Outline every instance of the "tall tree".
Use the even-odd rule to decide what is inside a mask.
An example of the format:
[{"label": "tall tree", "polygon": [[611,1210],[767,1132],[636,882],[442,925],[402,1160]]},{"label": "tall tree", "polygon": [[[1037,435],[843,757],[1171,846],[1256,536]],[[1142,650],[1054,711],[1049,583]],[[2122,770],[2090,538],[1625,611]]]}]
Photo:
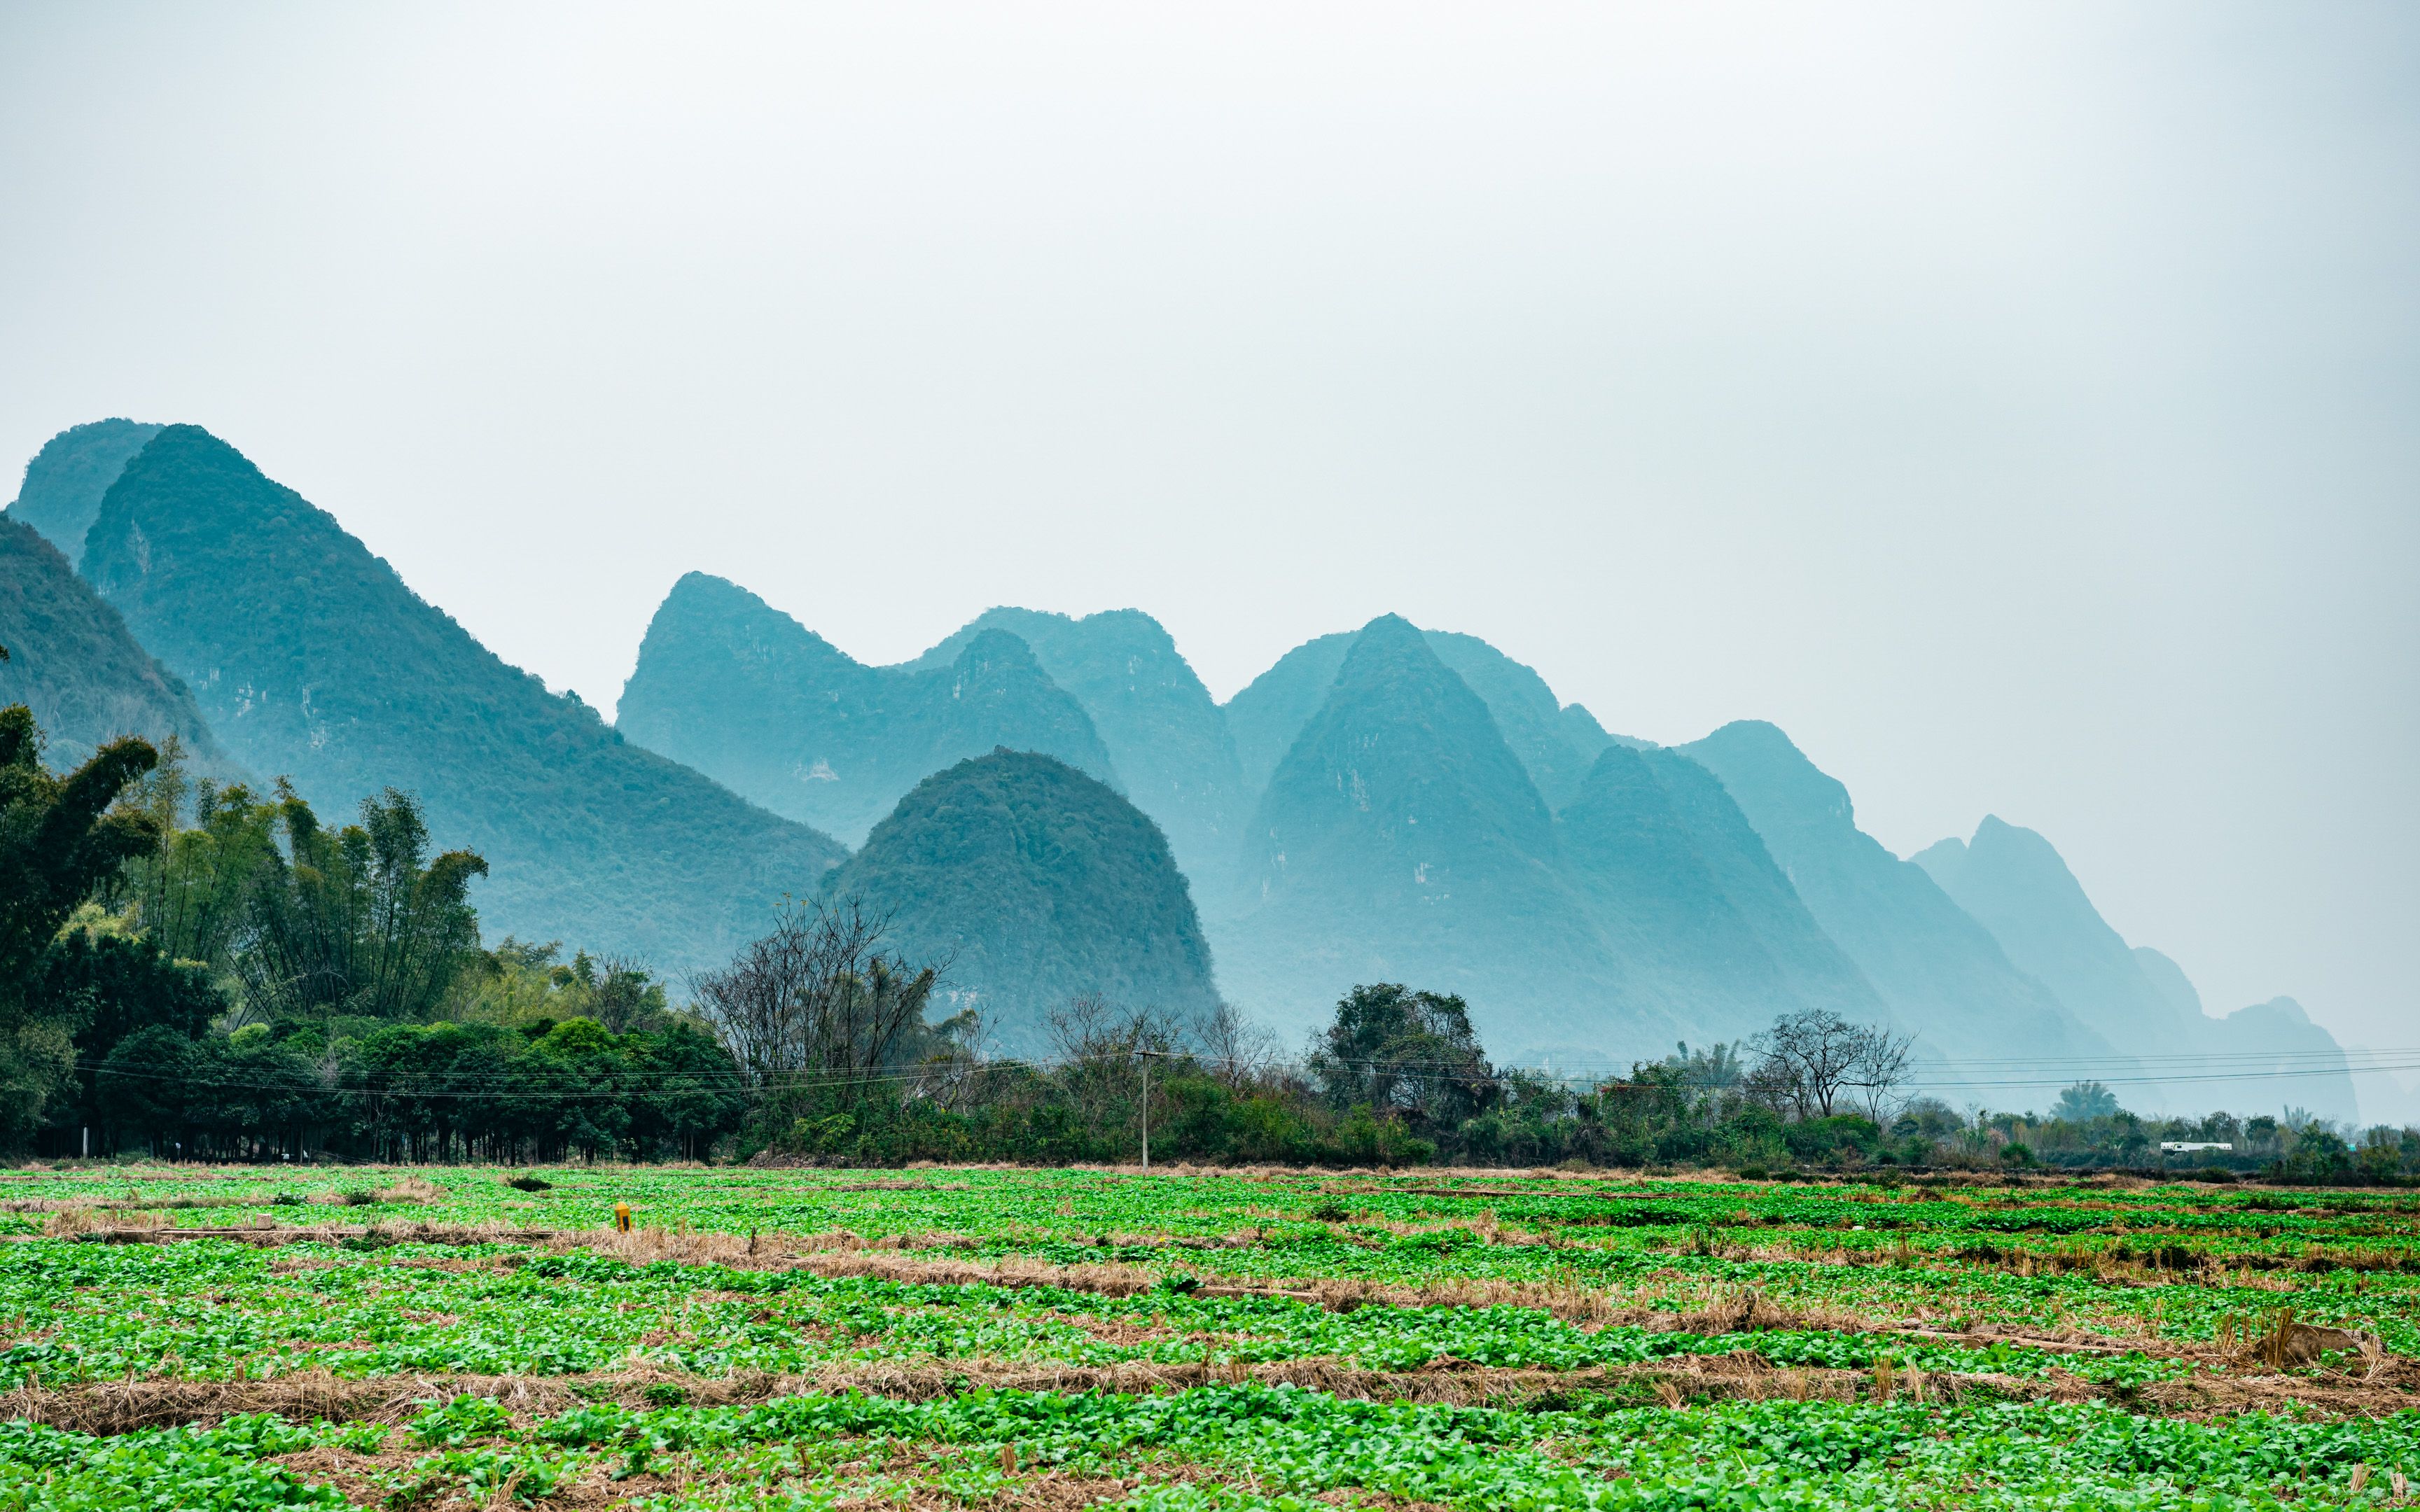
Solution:
[{"label": "tall tree", "polygon": [[31,1011],[31,993],[43,956],[70,912],[128,858],[147,852],[158,842],[157,826],[147,816],[109,812],[122,793],[158,762],[152,746],[135,737],[111,742],[67,777],[53,776],[40,762],[42,733],[26,705],[0,708],[0,1143],[14,1143],[39,1123],[48,1103],[61,1092],[73,1070],[72,1024]]},{"label": "tall tree", "polygon": [[473,962],[478,946],[477,917],[467,897],[470,881],[487,872],[486,860],[467,850],[427,857],[427,831],[417,802],[395,788],[362,804],[362,822],[333,832],[321,826],[306,802],[281,786],[279,818],[287,844],[267,858],[237,958],[249,1006],[283,1018],[322,1018],[341,1014],[396,1019],[425,1016],[443,999],[456,976]]},{"label": "tall tree", "polygon": [[[159,765],[130,791],[120,810],[148,815],[161,836],[155,850],[130,862],[105,897],[110,905],[127,910],[133,927],[172,959],[197,962],[222,973],[231,969],[233,952],[254,903],[256,890],[272,860],[280,805],[260,801],[247,785],[187,781],[183,744],[174,736],[163,743]],[[192,825],[182,823],[190,808]]]},{"label": "tall tree", "polygon": [[1315,1043],[1307,1064],[1331,1103],[1341,1109],[1365,1104],[1383,1114],[1395,1113],[1413,1124],[1450,1130],[1487,1108],[1499,1094],[1498,1081],[1475,1035],[1464,998],[1387,983],[1358,985],[1338,1003],[1333,1023]]},{"label": "tall tree", "polygon": [[885,923],[852,900],[788,907],[770,933],[744,948],[727,967],[696,980],[699,1008],[756,1093],[772,1103],[856,1104],[889,1068],[923,1038],[925,1011],[938,980],[938,969],[907,961],[885,949]]}]

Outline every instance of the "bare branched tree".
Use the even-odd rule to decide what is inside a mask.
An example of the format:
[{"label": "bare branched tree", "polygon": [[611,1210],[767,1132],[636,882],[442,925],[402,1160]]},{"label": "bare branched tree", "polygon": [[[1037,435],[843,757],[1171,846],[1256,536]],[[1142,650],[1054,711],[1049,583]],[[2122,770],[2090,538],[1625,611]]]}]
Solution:
[{"label": "bare branched tree", "polygon": [[1196,1015],[1187,1026],[1188,1039],[1207,1070],[1233,1090],[1259,1084],[1270,1073],[1280,1058],[1279,1043],[1273,1034],[1245,1020],[1233,1005],[1222,1001],[1208,1011]]},{"label": "bare branched tree", "polygon": [[1848,1083],[1859,1092],[1873,1121],[1879,1125],[1890,1125],[1906,1100],[1899,1094],[1908,1078],[1910,1058],[1915,1038],[1914,1034],[1894,1035],[1885,1026],[1871,1026],[1862,1030],[1862,1041]]},{"label": "bare branched tree", "polygon": [[1895,1037],[1883,1028],[1854,1024],[1828,1010],[1809,1009],[1776,1017],[1771,1027],[1749,1041],[1761,1057],[1743,1083],[1749,1095],[1798,1119],[1832,1117],[1846,1091],[1856,1090],[1877,1115],[1893,1091],[1904,1082],[1912,1037]]},{"label": "bare branched tree", "polygon": [[1175,1049],[1180,1026],[1152,1008],[1127,1010],[1096,994],[1086,994],[1051,1011],[1047,1025],[1058,1080],[1087,1122],[1096,1124],[1111,1119],[1135,1095],[1137,1054],[1144,1052],[1165,1055]]},{"label": "bare branched tree", "polygon": [[763,1097],[853,1103],[897,1065],[902,1052],[917,1037],[940,968],[912,964],[881,949],[888,920],[869,916],[854,899],[785,907],[772,932],[744,948],[728,967],[698,977],[693,984],[701,1012],[732,1054],[749,1086]]}]

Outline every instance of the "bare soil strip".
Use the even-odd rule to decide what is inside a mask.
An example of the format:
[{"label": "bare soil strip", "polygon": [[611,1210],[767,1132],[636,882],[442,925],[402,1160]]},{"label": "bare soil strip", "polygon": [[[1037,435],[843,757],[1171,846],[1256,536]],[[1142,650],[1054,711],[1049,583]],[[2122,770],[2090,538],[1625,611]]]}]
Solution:
[{"label": "bare soil strip", "polygon": [[675,1385],[696,1405],[745,1405],[790,1396],[854,1391],[905,1400],[927,1400],[980,1388],[1037,1392],[1147,1394],[1245,1382],[1293,1386],[1345,1398],[1426,1404],[1554,1407],[1577,1396],[1604,1395],[1674,1407],[1692,1400],[1796,1398],[1851,1401],[1896,1398],[1955,1403],[1978,1395],[1995,1400],[2064,1401],[2124,1398],[2133,1408],[2188,1418],[2286,1408],[2330,1416],[2384,1414],[2420,1405],[2409,1370],[2384,1376],[2195,1375],[2127,1392],[2098,1386],[2055,1369],[2048,1378],[1776,1367],[1749,1351],[1717,1356],[1682,1356],[1651,1364],[1569,1371],[1492,1367],[1444,1358],[1414,1371],[1368,1370],[1327,1357],[1247,1365],[1135,1362],[1099,1367],[980,1360],[910,1365],[844,1360],[803,1374],[744,1373],[706,1378],[649,1368],[555,1377],[417,1374],[354,1380],[312,1371],[262,1381],[145,1381],[91,1382],[53,1389],[21,1387],[0,1396],[0,1420],[17,1418],[98,1435],[218,1419],[234,1413],[273,1412],[294,1420],[406,1422],[427,1405],[467,1395],[493,1399],[516,1413],[541,1418],[603,1399],[640,1409],[650,1405],[649,1388]]}]

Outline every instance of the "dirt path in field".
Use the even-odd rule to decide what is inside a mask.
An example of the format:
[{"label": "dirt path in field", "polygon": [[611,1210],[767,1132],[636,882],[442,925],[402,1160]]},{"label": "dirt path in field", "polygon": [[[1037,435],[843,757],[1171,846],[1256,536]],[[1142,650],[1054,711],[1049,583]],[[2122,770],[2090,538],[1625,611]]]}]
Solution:
[{"label": "dirt path in field", "polygon": [[2055,1369],[2048,1378],[1779,1367],[1745,1350],[1721,1356],[1683,1356],[1644,1365],[1566,1371],[1490,1367],[1447,1358],[1412,1371],[1368,1370],[1327,1357],[1254,1364],[1130,1363],[1100,1367],[972,1360],[912,1366],[846,1360],[803,1374],[746,1373],[707,1378],[651,1369],[556,1377],[416,1374],[352,1381],[312,1372],[264,1381],[135,1381],[15,1390],[0,1396],[0,1415],[99,1434],[217,1419],[239,1412],[274,1412],[293,1420],[406,1422],[428,1403],[465,1394],[493,1399],[516,1413],[542,1419],[599,1399],[641,1409],[659,1402],[670,1387],[694,1405],[752,1404],[783,1396],[852,1391],[907,1400],[928,1400],[979,1388],[1040,1392],[1145,1394],[1243,1383],[1287,1385],[1346,1398],[1409,1403],[1553,1407],[1582,1396],[1607,1396],[1639,1406],[1731,1399],[2084,1401],[2102,1398],[2163,1415],[2198,1417],[2288,1409],[2332,1416],[2374,1415],[2420,1407],[2420,1382],[2408,1368],[2379,1376],[2199,1375],[2129,1391],[2099,1386]]}]

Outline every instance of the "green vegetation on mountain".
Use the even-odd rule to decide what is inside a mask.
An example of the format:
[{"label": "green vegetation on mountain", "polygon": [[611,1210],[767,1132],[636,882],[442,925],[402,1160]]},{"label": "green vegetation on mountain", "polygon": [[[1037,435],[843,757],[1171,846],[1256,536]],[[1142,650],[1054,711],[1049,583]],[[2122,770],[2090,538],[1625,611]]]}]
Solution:
[{"label": "green vegetation on mountain", "polygon": [[1504,740],[1520,760],[1548,809],[1559,811],[1575,795],[1600,752],[1611,742],[1585,709],[1575,704],[1565,710],[1540,673],[1473,635],[1430,630],[1423,634],[1432,650],[1486,703]]},{"label": "green vegetation on mountain", "polygon": [[437,845],[478,851],[493,868],[476,898],[491,926],[537,939],[574,937],[675,970],[709,963],[755,930],[782,896],[808,894],[844,852],[826,836],[751,806],[696,772],[626,742],[573,696],[551,696],[537,678],[502,663],[334,521],[204,430],[165,427],[123,469],[88,533],[84,571],[145,646],[185,683],[228,751],[256,772],[286,776],[314,807],[341,813],[391,786],[416,795]]},{"label": "green vegetation on mountain", "polygon": [[52,764],[72,766],[113,739],[132,734],[161,744],[173,738],[205,769],[230,776],[231,766],[185,686],[163,670],[129,631],[122,618],[75,571],[59,548],[12,515],[0,517],[0,644],[9,651],[0,667],[0,704],[25,703],[47,736]]},{"label": "green vegetation on mountain", "polygon": [[918,780],[957,761],[1001,747],[1047,752],[1117,786],[1118,772],[1083,706],[1047,674],[1024,640],[999,629],[965,635],[947,661],[919,670],[861,665],[747,590],[721,579],[691,572],[679,580],[654,616],[617,710],[617,726],[631,738],[704,771],[755,802],[857,844]]},{"label": "green vegetation on mountain", "polygon": [[[1542,676],[1475,636],[1433,630],[1421,633],[1433,652],[1485,703],[1503,740],[1520,760],[1548,809],[1557,810],[1571,799],[1599,752],[1619,738],[1607,734],[1587,709],[1577,704],[1560,706]],[[1258,795],[1325,700],[1357,633],[1344,632],[1320,637],[1295,648],[1224,705],[1247,794]]]},{"label": "green vegetation on mountain", "polygon": [[1738,721],[1678,749],[1714,772],[1757,831],[1815,919],[1880,995],[1900,1027],[1920,1033],[1920,1053],[1960,1059],[1987,1059],[2015,1054],[2073,1057],[2113,1068],[2127,1064],[2106,1040],[2077,1019],[2048,988],[2015,966],[1991,933],[1949,899],[1920,866],[1900,859],[1857,827],[1846,787],[1815,767],[1776,727],[1759,721]]},{"label": "green vegetation on mountain", "polygon": [[858,900],[871,915],[890,919],[886,948],[911,962],[946,963],[942,993],[957,1010],[974,1009],[1003,1049],[1025,1054],[1044,1049],[1049,1014],[1086,995],[1178,1019],[1210,1011],[1218,1002],[1211,958],[1188,887],[1156,825],[1110,788],[1050,756],[1004,749],[959,763],[919,782],[827,883],[828,898]]},{"label": "green vegetation on mountain", "polygon": [[1222,706],[1236,752],[1245,793],[1255,795],[1262,794],[1298,736],[1326,702],[1356,637],[1356,632],[1339,632],[1316,638],[1290,651]]},{"label": "green vegetation on mountain", "polygon": [[1884,1017],[1882,1005],[1863,978],[1819,928],[1719,782],[1696,763],[1675,752],[1611,745],[1603,749],[1573,801],[1558,815],[1564,865],[1591,907],[1609,947],[1637,982],[1653,987],[1694,1038],[1719,1041],[1761,1030],[1776,1012],[1821,1007],[1859,1021]]},{"label": "green vegetation on mountain", "polygon": [[1553,819],[1482,702],[1403,619],[1385,615],[1355,636],[1326,698],[1274,773],[1249,838],[1236,887],[1213,918],[1222,978],[1234,999],[1264,1019],[1294,1020],[1363,981],[1413,981],[1466,998],[1485,1037],[1519,1058],[1547,1054],[1598,1059],[1669,1041],[1675,1025],[1621,978],[1559,865]]},{"label": "green vegetation on mountain", "polygon": [[87,532],[106,493],[130,459],[163,427],[121,419],[110,419],[76,425],[52,439],[29,463],[18,498],[8,511],[8,517],[42,533],[73,565],[81,562]]},{"label": "green vegetation on mountain", "polygon": [[923,670],[947,665],[985,630],[1006,631],[1027,643],[1051,679],[1078,701],[1090,717],[1130,798],[1160,825],[1179,863],[1192,876],[1206,876],[1231,864],[1245,817],[1244,785],[1234,746],[1220,710],[1162,625],[1138,609],[1107,610],[1079,618],[1015,608],[991,609],[908,666]]}]

